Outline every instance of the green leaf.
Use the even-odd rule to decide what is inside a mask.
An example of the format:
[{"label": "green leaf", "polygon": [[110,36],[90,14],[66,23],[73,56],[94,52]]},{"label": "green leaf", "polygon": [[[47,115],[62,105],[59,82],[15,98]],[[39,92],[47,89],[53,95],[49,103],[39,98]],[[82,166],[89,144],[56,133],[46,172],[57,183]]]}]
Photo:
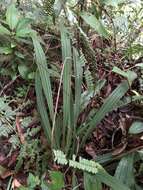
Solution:
[{"label": "green leaf", "polygon": [[79,190],[78,178],[77,177],[75,174],[76,171],[73,170],[72,181],[72,190]]},{"label": "green leaf", "polygon": [[48,186],[49,185],[45,183],[44,180],[42,180],[41,185],[41,189],[44,190],[50,190]]},{"label": "green leaf", "polygon": [[13,50],[11,49],[13,48],[7,47],[0,47],[0,54],[5,54],[6,55],[11,54]]},{"label": "green leaf", "polygon": [[[71,87],[72,63],[72,62],[71,44],[68,32],[65,27],[61,24],[60,27],[61,35],[62,53],[62,57],[64,69],[63,74],[63,144],[65,143],[66,135],[66,127],[68,127],[70,119],[71,109]],[[70,128],[69,129],[70,131]]]},{"label": "green leaf", "polygon": [[118,4],[122,3],[126,0],[102,0],[101,2],[107,5],[116,6],[118,6]]},{"label": "green leaf", "polygon": [[0,23],[0,35],[10,35],[11,34],[9,30],[2,25]]},{"label": "green leaf", "polygon": [[102,185],[100,180],[95,177],[97,176],[93,175],[92,175],[86,172],[84,172],[84,189],[87,190],[102,190]]},{"label": "green leaf", "polygon": [[61,190],[64,186],[64,177],[62,173],[57,171],[50,171],[50,177],[52,181],[52,183],[48,186],[50,186],[50,190]]},{"label": "green leaf", "polygon": [[15,4],[11,4],[7,9],[6,14],[6,21],[9,26],[11,30],[14,30],[16,27],[18,23],[19,17],[20,16],[18,11],[15,6]]},{"label": "green leaf", "polygon": [[95,177],[100,181],[110,187],[114,190],[122,190],[120,189],[125,190],[130,190],[128,187],[114,177],[110,175],[109,175],[102,167],[96,175],[95,173]]},{"label": "green leaf", "polygon": [[143,132],[143,122],[139,121],[135,121],[135,123],[134,121],[129,129],[129,133],[132,134],[138,134]]},{"label": "green leaf", "polygon": [[136,184],[135,185],[135,190],[142,190],[142,187],[141,187]]},{"label": "green leaf", "polygon": [[127,78],[128,81],[130,85],[131,85],[133,81],[137,78],[137,74],[133,71],[128,70],[127,72],[126,70],[126,72],[115,66],[112,70],[114,72],[126,78]]},{"label": "green leaf", "polygon": [[30,173],[28,177],[28,187],[32,189],[33,189],[38,185],[40,184],[40,181],[38,177],[33,175],[33,174]]},{"label": "green leaf", "polygon": [[32,190],[28,188],[23,186],[19,186],[21,187],[17,189],[20,190]]},{"label": "green leaf", "polygon": [[85,129],[87,129],[86,132],[86,133],[83,138],[82,141],[81,145],[83,145],[86,140],[95,128],[98,123],[104,118],[106,114],[112,111],[116,107],[120,100],[125,94],[128,90],[129,89],[129,85],[127,81],[123,81],[110,95],[110,96],[106,98],[104,103],[93,118]]},{"label": "green leaf", "polygon": [[50,75],[48,71],[48,69],[46,57],[40,43],[39,38],[35,35],[37,34],[31,33],[31,36],[33,41],[34,49],[36,56],[36,61],[38,68],[41,80],[44,93],[44,94],[46,98],[50,114],[51,120],[53,120],[54,112],[53,102],[52,91],[51,86]]},{"label": "green leaf", "polygon": [[134,165],[133,167],[134,159],[134,154],[132,154],[134,153],[130,154],[122,158],[119,163],[115,172],[115,177],[124,184],[131,188],[132,187],[133,187],[135,183],[134,174]]},{"label": "green leaf", "polygon": [[34,79],[35,77],[35,72],[32,72],[28,73],[28,79]]},{"label": "green leaf", "polygon": [[33,30],[29,28],[23,28],[25,29],[21,29],[16,32],[16,36],[19,37],[31,37],[29,36],[33,31]]},{"label": "green leaf", "polygon": [[143,68],[143,63],[139,63],[134,66],[137,66]]},{"label": "green leaf", "polygon": [[74,65],[75,81],[75,98],[74,113],[74,121],[75,125],[76,125],[79,113],[80,113],[80,102],[81,96],[82,86],[83,70],[81,57],[79,56],[78,52],[74,47],[73,51],[74,61]]},{"label": "green leaf", "polygon": [[48,142],[50,145],[51,141],[51,128],[48,115],[46,108],[44,99],[42,90],[42,86],[39,74],[38,73],[37,71],[35,79],[35,84],[36,94],[37,102],[38,110],[40,114],[43,128]]},{"label": "green leaf", "polygon": [[101,36],[106,37],[104,38],[108,38],[109,35],[107,31],[101,21],[101,20],[98,19],[93,15],[89,13],[85,12],[84,11],[81,15],[82,19],[93,28],[94,28],[97,33]]},{"label": "green leaf", "polygon": [[27,28],[29,28],[31,23],[32,23],[32,19],[28,18],[21,18],[18,23],[16,28],[16,32],[18,32],[20,30]]},{"label": "green leaf", "polygon": [[63,10],[64,4],[68,1],[66,0],[55,0],[54,5],[54,10],[57,17],[61,12],[62,8]]},{"label": "green leaf", "polygon": [[26,56],[18,51],[15,51],[14,53],[18,58],[22,59],[26,58],[24,57]]},{"label": "green leaf", "polygon": [[29,71],[29,67],[27,65],[23,64],[19,64],[18,67],[19,72],[21,76],[25,79],[27,79]]},{"label": "green leaf", "polygon": [[12,47],[10,48],[15,48],[17,46],[16,42],[11,42],[10,46]]}]

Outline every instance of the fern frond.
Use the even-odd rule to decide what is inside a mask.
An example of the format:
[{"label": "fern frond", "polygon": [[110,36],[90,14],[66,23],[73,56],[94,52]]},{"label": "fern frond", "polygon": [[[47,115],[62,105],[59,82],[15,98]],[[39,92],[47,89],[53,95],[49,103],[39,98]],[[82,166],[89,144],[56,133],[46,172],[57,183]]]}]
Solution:
[{"label": "fern frond", "polygon": [[54,15],[54,4],[55,0],[44,0],[43,3],[44,11],[45,9],[46,13],[50,16]]},{"label": "fern frond", "polygon": [[6,125],[3,125],[3,123],[0,127],[0,137],[8,137],[10,133],[11,134],[13,132],[12,128],[11,128]]},{"label": "fern frond", "polygon": [[119,189],[126,190],[130,190],[127,186],[123,184],[118,180],[114,177],[108,174],[101,165],[94,161],[85,159],[81,157],[80,156],[79,161],[76,161],[76,157],[74,154],[72,160],[68,160],[67,161],[66,156],[62,151],[58,150],[53,150],[55,158],[55,159],[57,162],[57,163],[65,165],[66,164],[67,164],[71,167],[76,168],[74,169],[79,169],[86,172],[93,174],[94,174],[94,177],[102,183],[103,183],[110,187],[114,190],[121,190]]},{"label": "fern frond", "polygon": [[20,146],[20,141],[16,133],[15,135],[11,135],[10,139],[9,140],[10,144],[11,142],[12,149],[11,147],[12,150],[15,149]]},{"label": "fern frond", "polygon": [[67,161],[66,156],[62,151],[58,150],[53,150],[55,158],[54,160],[59,164],[65,165],[69,164],[69,166],[75,168],[75,169],[79,169],[85,171],[95,174],[97,173],[99,168],[101,168],[101,166],[97,163],[93,161],[85,159],[84,160],[81,156],[79,159],[79,161],[76,161],[76,157],[77,156],[73,155],[72,160],[68,160]]},{"label": "fern frond", "polygon": [[84,54],[83,53],[81,49],[80,52],[80,59],[82,66],[85,66],[87,62],[87,61]]},{"label": "fern frond", "polygon": [[87,68],[84,73],[87,87],[89,91],[93,91],[94,89],[94,87],[93,78],[91,73]]},{"label": "fern frond", "polygon": [[58,150],[53,150],[55,158],[54,161],[58,163],[58,164],[67,165],[68,163],[67,158],[66,160],[66,156],[62,151]]}]

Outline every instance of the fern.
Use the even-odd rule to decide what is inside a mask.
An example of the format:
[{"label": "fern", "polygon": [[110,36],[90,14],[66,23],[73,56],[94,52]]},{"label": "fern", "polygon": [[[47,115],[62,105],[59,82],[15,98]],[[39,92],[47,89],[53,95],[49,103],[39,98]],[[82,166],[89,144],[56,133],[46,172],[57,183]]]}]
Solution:
[{"label": "fern", "polygon": [[19,3],[23,10],[27,10],[31,11],[32,9],[32,2],[33,4],[32,0],[21,0],[23,1],[19,1]]},{"label": "fern", "polygon": [[38,166],[40,162],[43,158],[43,156],[45,153],[46,152],[42,153],[43,152],[42,147],[39,140],[38,139],[34,139],[32,140],[26,141],[25,143],[21,145],[19,153],[17,160],[17,162],[15,170],[18,171],[26,161],[26,167],[29,168],[30,168],[35,162],[37,166]]},{"label": "fern", "polygon": [[8,137],[9,135],[10,134],[14,131],[9,127],[5,125],[2,125],[1,123],[0,130],[0,137]]},{"label": "fern", "polygon": [[93,78],[91,73],[87,68],[84,73],[87,86],[87,87],[89,91],[93,91],[94,89],[94,87]]},{"label": "fern", "polygon": [[46,1],[48,0],[43,0],[43,5],[44,9],[49,16],[53,16],[54,14],[54,4],[55,0],[50,0]]},{"label": "fern", "polygon": [[76,157],[77,156],[73,155],[72,160],[68,160],[66,159],[66,155],[61,151],[57,150],[53,150],[55,158],[54,161],[58,163],[59,164],[65,165],[69,164],[69,166],[75,168],[75,169],[79,169],[85,171],[95,174],[98,172],[98,168],[102,167],[97,163],[93,161],[85,159],[84,159],[81,157],[80,156],[79,161],[76,161]]},{"label": "fern", "polygon": [[12,124],[13,124],[14,120],[14,117],[15,113],[11,108],[11,106],[10,108],[8,101],[9,103],[8,97],[1,97],[0,100],[0,137],[7,137],[14,132],[14,128]]},{"label": "fern", "polygon": [[67,165],[68,163],[68,159],[67,161],[66,156],[62,151],[58,150],[53,150],[55,158],[54,161],[58,163],[58,164]]},{"label": "fern", "polygon": [[18,134],[14,134],[13,136],[12,134],[9,140],[10,144],[11,142],[11,147],[12,145],[11,151],[17,148],[18,147],[20,147],[20,141],[17,135]]},{"label": "fern", "polygon": [[85,66],[87,62],[87,61],[84,54],[83,53],[81,49],[80,52],[80,58],[82,66]]},{"label": "fern", "polygon": [[99,180],[102,183],[104,183],[109,186],[114,190],[121,190],[119,189],[125,190],[129,190],[129,188],[114,177],[108,174],[100,164],[91,160],[88,160],[81,157],[80,156],[79,161],[76,161],[76,157],[74,154],[72,160],[70,160],[66,159],[66,156],[62,151],[58,150],[53,150],[55,158],[54,160],[58,163],[64,165],[69,165],[69,167],[74,167],[72,168],[83,170],[81,171],[87,172],[93,174],[94,174],[95,179]]}]

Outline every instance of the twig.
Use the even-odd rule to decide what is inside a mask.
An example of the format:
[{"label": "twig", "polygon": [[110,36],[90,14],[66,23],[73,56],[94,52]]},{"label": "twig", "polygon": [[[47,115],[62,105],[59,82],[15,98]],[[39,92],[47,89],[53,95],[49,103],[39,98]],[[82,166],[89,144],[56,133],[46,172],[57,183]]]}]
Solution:
[{"label": "twig", "polygon": [[25,138],[22,132],[22,130],[20,124],[20,120],[19,116],[16,116],[16,126],[19,137],[22,144],[26,143],[25,142]]},{"label": "twig", "polygon": [[53,147],[54,136],[55,124],[57,112],[59,100],[60,93],[62,82],[63,75],[64,69],[64,65],[65,67],[66,59],[64,63],[64,64],[63,64],[61,73],[60,77],[60,81],[57,95],[55,109],[53,120],[52,130],[51,135],[51,146]]},{"label": "twig", "polygon": [[0,92],[0,95],[1,97],[4,92],[6,90],[15,82],[20,75],[19,75],[13,80],[12,80],[7,84],[6,84]]}]

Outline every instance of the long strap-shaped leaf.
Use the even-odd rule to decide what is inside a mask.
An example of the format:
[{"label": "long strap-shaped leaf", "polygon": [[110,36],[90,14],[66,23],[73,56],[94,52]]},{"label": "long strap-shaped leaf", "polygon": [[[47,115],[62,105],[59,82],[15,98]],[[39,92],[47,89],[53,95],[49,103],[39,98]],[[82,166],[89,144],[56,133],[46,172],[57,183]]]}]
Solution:
[{"label": "long strap-shaped leaf", "polygon": [[98,180],[110,187],[114,190],[130,190],[127,186],[122,183],[114,177],[110,175],[102,168],[101,168],[95,176]]},{"label": "long strap-shaped leaf", "polygon": [[75,98],[74,113],[74,121],[76,126],[77,119],[80,112],[80,103],[81,95],[82,85],[83,71],[83,67],[81,58],[78,53],[76,49],[74,48],[73,52],[74,62],[74,67],[75,83]]},{"label": "long strap-shaped leaf", "polygon": [[43,95],[42,90],[42,86],[40,77],[38,72],[36,73],[35,82],[36,96],[37,100],[37,104],[39,112],[41,117],[41,121],[43,125],[44,131],[47,138],[48,143],[50,144],[51,142],[51,128],[48,116],[47,111],[45,104]]},{"label": "long strap-shaped leaf", "polygon": [[56,16],[60,16],[58,15],[60,14],[62,9],[63,9],[64,5],[67,1],[68,0],[55,0],[54,7],[55,12]]},{"label": "long strap-shaped leaf", "polygon": [[104,103],[96,114],[91,121],[90,120],[89,126],[84,137],[83,137],[81,145],[83,145],[86,140],[95,128],[98,123],[105,117],[105,115],[113,110],[114,110],[115,106],[117,109],[117,105],[120,100],[125,94],[128,91],[129,87],[128,81],[123,81],[110,95],[108,98],[107,97]]},{"label": "long strap-shaped leaf", "polygon": [[89,174],[91,173],[84,172],[84,189],[87,190],[102,190],[102,185],[101,181],[96,178],[95,175]]},{"label": "long strap-shaped leaf", "polygon": [[66,128],[66,127],[68,128],[70,117],[70,111],[71,93],[71,81],[72,63],[72,59],[71,46],[71,42],[67,31],[65,27],[64,27],[62,23],[60,27],[61,32],[61,36],[62,52],[62,56],[63,62],[65,66],[64,65],[63,80],[63,146],[65,146]]},{"label": "long strap-shaped leaf", "polygon": [[48,70],[47,63],[45,55],[38,38],[35,34],[31,34],[31,35],[33,42],[35,52],[36,56],[36,61],[40,75],[41,80],[45,96],[48,104],[51,120],[53,120],[54,113],[53,102],[51,86],[50,78]]},{"label": "long strap-shaped leaf", "polygon": [[126,156],[121,159],[115,173],[115,177],[124,184],[131,188],[133,187],[135,183],[134,172],[134,153],[130,154]]}]

